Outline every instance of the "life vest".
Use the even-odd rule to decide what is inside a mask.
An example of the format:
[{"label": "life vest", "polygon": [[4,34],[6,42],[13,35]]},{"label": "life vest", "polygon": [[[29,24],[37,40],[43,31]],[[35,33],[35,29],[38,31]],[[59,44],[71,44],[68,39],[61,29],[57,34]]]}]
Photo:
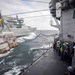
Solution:
[{"label": "life vest", "polygon": [[63,51],[63,48],[61,46],[60,51]]}]

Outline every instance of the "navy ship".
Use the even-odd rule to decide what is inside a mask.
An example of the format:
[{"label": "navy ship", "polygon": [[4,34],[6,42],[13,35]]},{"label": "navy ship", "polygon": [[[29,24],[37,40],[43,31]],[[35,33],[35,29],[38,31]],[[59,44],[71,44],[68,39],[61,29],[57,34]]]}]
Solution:
[{"label": "navy ship", "polygon": [[[68,41],[75,42],[75,30],[74,32],[75,26],[74,27],[75,22],[74,24],[75,20],[75,8],[74,10],[75,6],[75,0],[51,0],[49,4],[50,12],[52,15],[52,19],[53,17],[57,25],[50,24],[53,25],[51,26],[58,28],[60,32],[59,39],[64,41]],[[60,59],[59,61],[59,58],[56,53],[51,50],[50,53],[48,50],[47,56],[42,57],[38,60],[34,62],[38,64],[35,64],[31,63],[26,69],[22,69],[21,72],[22,73],[18,75],[64,75],[64,71],[67,70],[63,68],[66,68],[68,66],[64,61],[63,63]],[[73,62],[75,62],[74,58],[75,59],[74,57]],[[38,61],[41,59],[41,60],[39,63]],[[75,53],[74,56],[75,58]],[[60,24],[59,22],[60,20]]]},{"label": "navy ship", "polygon": [[[75,8],[74,10],[75,6],[75,0],[51,0],[51,2],[49,4],[50,12],[55,20],[60,21],[60,24],[57,24],[57,28],[59,28],[60,32],[60,36],[61,34],[60,38],[61,40],[66,41],[70,41],[75,42]],[[54,26],[54,25],[53,24],[53,26]]]},{"label": "navy ship", "polygon": [[6,32],[10,31],[14,33],[14,35],[18,37],[19,35],[19,37],[22,36],[27,36],[31,34],[29,33],[35,32],[36,28],[37,27],[31,27],[24,24],[24,19],[22,18],[18,18],[17,14],[16,17],[12,17],[4,16],[2,17],[4,21],[2,22],[4,22],[3,25],[4,25],[3,28],[1,24],[0,27],[1,32]]},{"label": "navy ship", "polygon": [[[50,13],[52,14],[52,19],[54,18],[54,20],[52,20],[51,21],[51,26],[58,28],[60,33],[59,34],[59,40],[65,41],[70,42],[68,41],[73,42],[75,42],[75,0],[51,0],[49,4]],[[65,75],[65,73],[64,73],[67,69],[68,64],[63,61],[64,62],[62,62],[55,52],[51,50],[50,49],[50,54],[48,51],[49,55],[46,57],[42,57],[44,58],[40,60],[42,61],[40,61],[35,65],[33,66],[33,64],[31,64],[33,67],[30,67],[26,72],[23,70],[24,73],[20,74],[23,75]],[[74,55],[72,65],[73,67],[75,64],[75,52],[74,50]],[[52,21],[53,21],[55,20],[56,24],[55,26]],[[66,75],[68,75],[67,73]]]},{"label": "navy ship", "polygon": [[[51,2],[49,4],[50,12],[52,15],[52,16],[55,20],[57,25],[53,25],[52,23],[52,26],[58,28],[60,32],[60,34],[59,39],[64,41],[68,41],[75,42],[75,0],[51,0]],[[72,65],[74,65],[75,63],[75,52],[74,50],[74,55]],[[57,22],[60,21],[60,24]]]}]

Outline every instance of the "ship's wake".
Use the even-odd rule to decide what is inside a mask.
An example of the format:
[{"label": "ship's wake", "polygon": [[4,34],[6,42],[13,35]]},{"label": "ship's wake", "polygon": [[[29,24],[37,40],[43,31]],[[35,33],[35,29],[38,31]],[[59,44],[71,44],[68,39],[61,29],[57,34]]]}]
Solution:
[{"label": "ship's wake", "polygon": [[[33,63],[35,61],[44,53],[49,49],[51,48],[52,44],[45,44],[39,47],[34,47],[30,49],[28,53],[29,55],[32,54],[33,54],[34,58],[33,56]],[[3,74],[6,75],[17,75],[21,73],[22,71],[20,70],[24,70],[28,68],[25,68],[29,66],[30,65],[19,65],[21,66],[14,65],[13,68]],[[10,62],[7,64],[12,65],[14,64],[12,63],[16,64],[17,62],[17,60],[14,62]],[[23,53],[19,54],[19,57],[23,55],[21,54]],[[19,63],[20,61],[21,60],[18,61]],[[1,63],[3,62],[2,60]],[[12,58],[11,56],[10,58]],[[18,58],[18,55],[17,56]],[[32,63],[32,62],[31,61],[31,63]]]},{"label": "ship's wake", "polygon": [[17,42],[19,43],[32,40],[36,38],[36,34],[34,33],[30,33],[30,35],[22,37],[17,38]]}]

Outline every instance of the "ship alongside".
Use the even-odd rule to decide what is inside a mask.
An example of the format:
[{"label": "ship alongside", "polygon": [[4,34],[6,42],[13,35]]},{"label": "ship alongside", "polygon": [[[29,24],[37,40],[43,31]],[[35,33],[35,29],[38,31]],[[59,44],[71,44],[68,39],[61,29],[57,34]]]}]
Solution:
[{"label": "ship alongside", "polygon": [[[35,29],[36,31],[36,28],[32,28],[28,26],[27,27],[24,23],[24,19],[20,18],[20,20],[17,15],[16,18],[12,17],[4,16],[1,15],[1,11],[0,13],[0,54],[2,54],[6,53],[12,49],[13,48],[17,47],[18,45],[18,41],[17,40],[18,38],[16,37],[20,37],[24,36],[24,41],[26,41],[27,39],[27,41],[31,39],[32,38],[28,39],[28,36],[29,38],[31,34],[34,33]],[[34,39],[36,37],[35,35]],[[26,36],[27,36],[27,37],[26,38]]]},{"label": "ship alongside", "polygon": [[[29,26],[26,26],[24,23],[24,19],[22,18],[19,19],[17,15],[15,19],[14,17],[3,16],[4,22],[4,30],[3,28],[2,32],[10,31],[13,32],[16,37],[20,36],[24,36],[28,35],[33,32],[35,32],[36,28],[34,26],[33,28]],[[1,31],[1,27],[0,29]]]}]

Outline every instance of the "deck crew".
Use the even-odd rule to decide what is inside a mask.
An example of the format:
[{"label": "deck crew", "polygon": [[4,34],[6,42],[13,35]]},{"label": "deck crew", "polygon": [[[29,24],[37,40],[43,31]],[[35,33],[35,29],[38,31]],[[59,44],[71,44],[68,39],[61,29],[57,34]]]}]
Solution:
[{"label": "deck crew", "polygon": [[74,72],[74,70],[72,66],[68,66],[67,68],[67,72],[66,70],[65,75],[75,75]]},{"label": "deck crew", "polygon": [[70,46],[69,57],[69,65],[72,65],[72,59],[74,55],[74,50],[72,46]]}]

